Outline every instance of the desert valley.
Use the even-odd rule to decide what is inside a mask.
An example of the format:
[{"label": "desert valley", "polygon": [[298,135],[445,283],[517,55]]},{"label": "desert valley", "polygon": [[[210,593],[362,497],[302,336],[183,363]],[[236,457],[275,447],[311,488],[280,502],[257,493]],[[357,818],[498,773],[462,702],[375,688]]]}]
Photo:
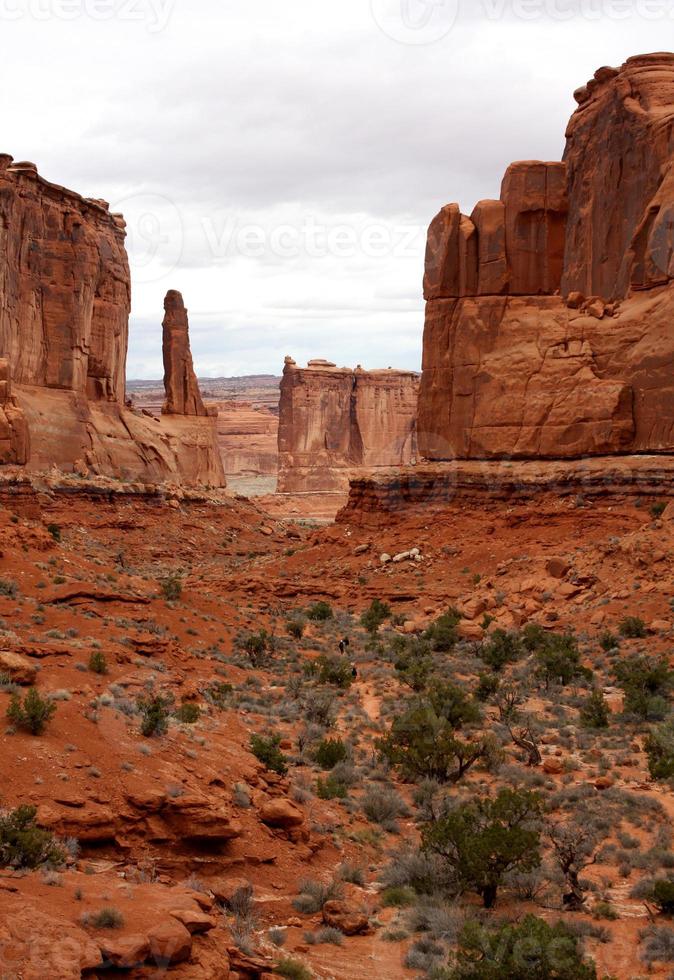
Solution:
[{"label": "desert valley", "polygon": [[377,369],[333,363],[320,348],[304,367],[290,352],[276,374],[198,379],[190,344],[190,296],[167,287],[162,311],[164,380],[126,380],[132,278],[123,214],[46,179],[35,164],[0,155],[0,856],[0,979],[29,980],[119,977],[188,980],[359,980],[374,974],[381,980],[632,980],[674,975],[674,53],[657,53],[601,68],[576,92],[563,161],[518,161],[507,167],[499,199],[479,201],[470,215],[441,200],[427,235],[422,371],[391,366],[385,349]]}]

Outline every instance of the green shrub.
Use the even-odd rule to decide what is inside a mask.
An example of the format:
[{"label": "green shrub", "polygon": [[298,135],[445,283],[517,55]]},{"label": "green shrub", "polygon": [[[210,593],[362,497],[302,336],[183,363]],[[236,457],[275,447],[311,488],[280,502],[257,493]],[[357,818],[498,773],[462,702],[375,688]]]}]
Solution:
[{"label": "green shrub", "polygon": [[593,963],[584,959],[577,939],[562,921],[553,926],[532,915],[528,915],[519,924],[486,925],[473,921],[465,926],[460,936],[455,968],[445,975],[447,980],[550,980],[596,980],[597,974]]},{"label": "green shrub", "polygon": [[321,684],[330,684],[342,689],[347,689],[353,684],[353,669],[351,663],[345,658],[334,656],[320,655],[315,662],[315,668],[317,672],[318,679]]},{"label": "green shrub", "polygon": [[650,509],[650,513],[652,517],[656,520],[662,516],[667,506],[667,502],[661,501],[653,504]]},{"label": "green shrub", "polygon": [[185,702],[175,711],[175,717],[181,722],[185,724],[194,724],[199,720],[201,713],[200,708],[195,703]]},{"label": "green shrub", "polygon": [[610,631],[606,630],[601,633],[599,640],[600,645],[603,651],[607,653],[619,647],[620,640]]},{"label": "green shrub", "polygon": [[400,680],[416,692],[424,691],[427,687],[434,665],[430,642],[424,638],[399,636],[394,638],[391,647],[394,667],[399,676]]},{"label": "green shrub", "polygon": [[482,646],[480,655],[484,662],[495,672],[501,671],[507,664],[517,661],[523,655],[523,644],[517,632],[508,632],[502,629],[496,629],[492,635]]},{"label": "green shrub", "polygon": [[7,712],[7,719],[14,727],[27,732],[35,736],[42,734],[57,709],[55,703],[49,699],[43,699],[35,688],[30,688],[22,701],[19,694],[13,694]]},{"label": "green shrub", "polygon": [[646,720],[663,717],[666,712],[666,700],[674,684],[674,673],[665,659],[655,659],[640,655],[620,661],[614,669],[614,674],[625,695],[624,702],[625,710],[635,714]]},{"label": "green shrub", "polygon": [[137,699],[137,706],[142,716],[141,727],[141,734],[145,737],[160,736],[167,734],[173,701],[172,696],[150,695]]},{"label": "green shrub", "polygon": [[57,543],[61,541],[61,530],[60,526],[54,523],[47,524],[47,531]]},{"label": "green shrub", "polygon": [[0,812],[0,866],[22,869],[32,869],[42,866],[59,866],[65,862],[65,853],[57,844],[51,834],[37,827],[35,821],[37,810],[34,806],[23,805],[7,813]]},{"label": "green shrub", "polygon": [[305,621],[300,619],[292,619],[286,622],[286,632],[292,637],[298,640],[302,638],[305,628]]},{"label": "green shrub", "polygon": [[645,638],[647,634],[645,623],[641,618],[634,616],[627,616],[619,623],[619,631],[622,636],[629,639]]},{"label": "green shrub", "polygon": [[276,734],[266,737],[256,734],[252,734],[250,742],[252,752],[258,760],[264,764],[266,768],[281,775],[287,774],[287,758],[280,749],[281,736]]},{"label": "green shrub", "polygon": [[581,664],[577,638],[570,633],[562,634],[551,633],[546,635],[538,647],[535,654],[538,672],[544,681],[547,688],[551,683],[558,683],[565,687],[573,680],[580,677],[591,679],[592,672]]},{"label": "green shrub", "polygon": [[87,918],[87,924],[95,928],[102,929],[116,929],[121,928],[124,924],[124,920],[123,916],[117,909],[110,907],[105,907],[99,911],[88,915]]},{"label": "green shrub", "polygon": [[333,775],[329,775],[326,779],[317,779],[316,794],[318,798],[323,800],[346,799],[348,796],[348,788],[345,783],[340,780]]},{"label": "green shrub", "polygon": [[100,650],[96,650],[90,655],[88,666],[90,671],[100,675],[104,675],[108,673],[108,669],[107,660],[104,653]]},{"label": "green shrub", "polygon": [[168,602],[173,602],[177,601],[181,598],[183,591],[183,583],[181,577],[176,573],[172,573],[160,581],[160,587],[162,596]]},{"label": "green shrub", "polygon": [[645,748],[648,758],[648,766],[651,777],[656,780],[664,780],[674,778],[674,719],[670,719],[666,722],[654,728],[646,739]]},{"label": "green shrub", "polygon": [[348,756],[348,749],[341,739],[337,738],[335,739],[326,739],[322,740],[315,751],[314,758],[317,764],[324,770],[332,770],[340,762],[345,760]]},{"label": "green shrub", "polygon": [[454,609],[450,609],[431,624],[424,634],[424,638],[429,642],[432,650],[438,652],[451,652],[459,639],[457,627],[460,622],[461,618],[460,614]]},{"label": "green shrub", "polygon": [[396,887],[390,887],[381,892],[380,899],[382,906],[387,907],[396,907],[400,908],[407,907],[414,905],[417,900],[417,896],[413,888],[402,886]]},{"label": "green shrub", "polygon": [[581,707],[580,714],[581,722],[585,728],[595,729],[604,729],[609,727],[610,715],[610,711],[602,690],[595,688]]},{"label": "green shrub", "polygon": [[496,674],[483,674],[479,674],[478,684],[475,693],[475,698],[481,702],[487,702],[497,693],[500,687],[500,680]]},{"label": "green shrub", "polygon": [[11,598],[16,598],[18,595],[18,588],[16,584],[13,580],[0,578],[0,596]]},{"label": "green shrub", "polygon": [[277,963],[274,968],[274,972],[280,976],[292,980],[312,980],[313,974],[302,964],[298,961],[288,958],[284,958]]},{"label": "green shrub", "polygon": [[495,798],[483,797],[459,804],[438,820],[424,827],[422,838],[424,849],[438,855],[448,865],[460,884],[475,891],[482,899],[485,908],[493,908],[496,903],[498,890],[507,874],[514,871],[527,872],[541,865],[540,834],[534,823],[542,813],[541,797],[534,792],[503,789]]},{"label": "green shrub", "polygon": [[308,619],[318,622],[330,620],[334,617],[334,614],[331,606],[326,601],[319,601],[310,607],[307,612]]},{"label": "green shrub", "polygon": [[669,916],[674,915],[674,881],[666,879],[661,879],[654,882],[652,893],[652,899],[662,914]]},{"label": "green shrub", "polygon": [[369,609],[364,612],[361,617],[361,624],[365,630],[372,635],[376,634],[385,621],[391,617],[391,609],[389,605],[378,599],[374,599]]},{"label": "green shrub", "polygon": [[244,648],[248,656],[253,667],[262,667],[267,661],[270,654],[275,650],[275,638],[263,629],[257,633],[246,636],[243,642]]},{"label": "green shrub", "polygon": [[458,729],[465,725],[477,723],[481,720],[481,712],[478,704],[469,697],[463,689],[450,681],[445,681],[437,677],[432,677],[429,681],[429,688],[426,696],[437,717],[446,720],[452,728]]}]

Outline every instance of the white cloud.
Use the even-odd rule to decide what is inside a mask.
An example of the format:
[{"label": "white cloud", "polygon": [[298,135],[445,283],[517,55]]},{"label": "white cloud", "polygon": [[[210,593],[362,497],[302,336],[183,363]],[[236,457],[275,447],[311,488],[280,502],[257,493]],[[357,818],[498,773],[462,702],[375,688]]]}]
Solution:
[{"label": "white cloud", "polygon": [[[134,301],[128,374],[161,374],[160,328],[165,290],[181,288],[191,314],[195,361],[201,374],[279,373],[286,352],[299,359],[323,355],[341,363],[419,368],[423,319],[421,283],[425,226],[441,205],[455,199],[468,211],[479,198],[498,196],[503,169],[514,159],[559,159],[574,91],[602,64],[620,64],[628,55],[661,48],[673,4],[666,2],[658,19],[649,19],[660,0],[310,0],[11,0],[0,0],[3,147],[17,158],[34,159],[45,177],[123,207],[129,223]],[[437,31],[437,25],[453,28],[431,44],[400,43],[388,35],[418,40],[422,31]]]}]

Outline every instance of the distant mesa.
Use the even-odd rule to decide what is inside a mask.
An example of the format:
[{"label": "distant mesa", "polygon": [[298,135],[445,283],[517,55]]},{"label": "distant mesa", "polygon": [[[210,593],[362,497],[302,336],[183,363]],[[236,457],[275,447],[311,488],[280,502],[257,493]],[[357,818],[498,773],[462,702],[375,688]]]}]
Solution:
[{"label": "distant mesa", "polygon": [[342,367],[323,359],[311,359],[306,368],[299,368],[292,357],[286,357],[279,406],[279,468],[278,491],[284,493],[329,492],[342,493],[348,490],[350,480],[365,470],[404,466],[415,461],[417,454],[416,419],[420,375],[409,371],[367,371]]}]

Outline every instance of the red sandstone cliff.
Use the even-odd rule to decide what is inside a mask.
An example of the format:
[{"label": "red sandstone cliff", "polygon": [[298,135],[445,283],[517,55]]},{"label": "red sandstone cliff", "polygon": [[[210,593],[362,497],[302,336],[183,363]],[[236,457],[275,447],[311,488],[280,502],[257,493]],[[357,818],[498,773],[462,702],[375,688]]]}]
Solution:
[{"label": "red sandstone cliff", "polygon": [[203,403],[193,365],[189,339],[188,315],[181,293],[171,289],[166,295],[164,304],[165,314],[163,325],[163,354],[165,371],[164,378],[166,397],[162,411],[166,415],[177,415],[206,417],[208,413]]},{"label": "red sandstone cliff", "polygon": [[65,470],[76,468],[138,481],[224,484],[213,419],[187,418],[201,401],[197,390],[177,410],[184,413],[159,422],[124,408],[130,298],[130,275],[125,246],[125,224],[122,216],[110,214],[107,202],[87,199],[41,178],[32,163],[14,163],[9,155],[0,155],[0,414],[0,463],[23,465],[34,471],[56,466]]},{"label": "red sandstone cliff", "polygon": [[299,368],[291,358],[287,358],[281,388],[279,424],[279,491],[288,493],[312,491],[343,491],[347,489],[350,477],[365,469],[406,465],[416,457],[416,412],[419,378],[415,373],[392,370],[369,371],[338,368],[332,363],[319,360],[311,361],[306,369]]},{"label": "red sandstone cliff", "polygon": [[504,179],[500,201],[480,201],[469,220],[455,204],[444,207],[429,229],[425,284],[427,307],[418,423],[420,452],[430,459],[514,457],[564,457],[631,452],[666,452],[674,450],[674,385],[672,379],[674,294],[673,223],[674,211],[674,53],[633,57],[621,69],[600,69],[588,86],[575,93],[579,106],[569,125],[564,163],[523,162],[511,165]]}]

